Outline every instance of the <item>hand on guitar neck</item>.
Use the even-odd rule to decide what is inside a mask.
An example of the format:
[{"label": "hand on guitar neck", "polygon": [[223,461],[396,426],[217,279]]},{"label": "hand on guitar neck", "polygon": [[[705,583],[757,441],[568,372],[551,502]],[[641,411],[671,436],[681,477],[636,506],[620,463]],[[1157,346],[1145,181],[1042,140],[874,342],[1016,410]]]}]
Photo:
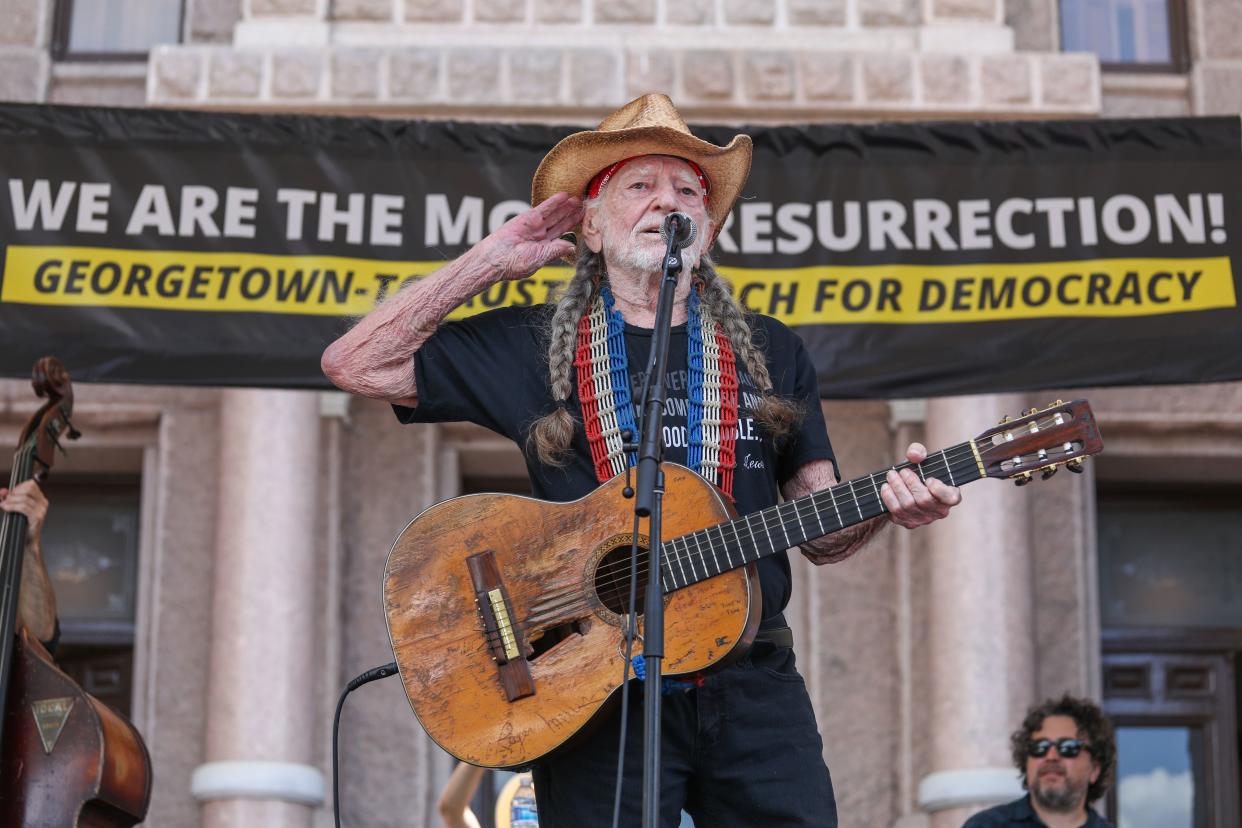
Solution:
[{"label": "hand on guitar neck", "polygon": [[54,593],[42,556],[41,533],[48,509],[48,500],[35,480],[26,480],[11,489],[0,487],[0,510],[25,516],[27,525],[24,549],[18,611],[20,624],[41,642],[50,642],[55,635],[56,607]]},{"label": "hand on guitar neck", "polygon": [[[890,522],[908,529],[920,527],[948,516],[950,510],[962,501],[960,489],[931,476],[923,481],[912,467],[895,467],[887,472],[886,479],[879,489],[880,499],[887,513],[841,531],[803,543],[800,548],[803,555],[816,565],[839,562],[848,558],[863,548],[876,533]],[[805,464],[781,490],[785,499],[790,500],[831,488],[838,484],[832,463],[825,460]],[[927,459],[928,451],[922,443],[914,442],[907,448],[906,457],[909,464],[916,465]]]}]

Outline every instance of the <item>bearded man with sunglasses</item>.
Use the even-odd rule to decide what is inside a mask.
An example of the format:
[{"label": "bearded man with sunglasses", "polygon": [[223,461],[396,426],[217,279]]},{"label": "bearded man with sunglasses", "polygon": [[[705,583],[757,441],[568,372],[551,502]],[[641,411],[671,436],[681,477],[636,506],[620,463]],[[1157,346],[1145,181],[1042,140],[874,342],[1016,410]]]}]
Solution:
[{"label": "bearded man with sunglasses", "polygon": [[1075,698],[1067,694],[1059,699],[1050,699],[1030,709],[1021,728],[1011,735],[1012,756],[1029,796],[976,814],[964,824],[965,828],[1113,828],[1110,823],[1088,806],[1107,792],[1115,771],[1116,749],[1112,725],[1099,707],[1089,700]]}]

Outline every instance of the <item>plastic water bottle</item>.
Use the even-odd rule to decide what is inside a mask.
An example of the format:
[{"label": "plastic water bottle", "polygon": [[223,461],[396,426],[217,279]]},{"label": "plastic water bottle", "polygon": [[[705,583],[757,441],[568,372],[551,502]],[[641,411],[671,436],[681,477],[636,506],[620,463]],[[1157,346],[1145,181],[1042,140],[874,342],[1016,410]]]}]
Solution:
[{"label": "plastic water bottle", "polygon": [[531,779],[529,775],[524,775],[521,780],[510,804],[510,828],[538,828],[538,817],[535,793]]}]

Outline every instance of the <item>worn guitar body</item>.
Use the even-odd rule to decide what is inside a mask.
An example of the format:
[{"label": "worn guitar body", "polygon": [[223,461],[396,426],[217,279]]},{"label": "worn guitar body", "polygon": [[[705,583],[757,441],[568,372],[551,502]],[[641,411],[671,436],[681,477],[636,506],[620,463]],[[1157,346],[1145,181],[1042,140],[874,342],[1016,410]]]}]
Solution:
[{"label": "worn guitar body", "polygon": [[[503,767],[531,763],[566,742],[599,714],[621,685],[624,664],[621,613],[627,604],[633,501],[622,497],[625,477],[617,477],[576,503],[556,504],[508,495],[469,495],[434,506],[415,519],[397,539],[387,562],[384,597],[393,649],[411,706],[428,734],[449,753],[478,766]],[[674,675],[711,670],[741,656],[752,642],[762,613],[755,561],[885,514],[881,492],[888,468],[736,518],[717,489],[686,468],[666,463],[661,584],[666,603],[664,673]],[[1033,409],[968,441],[929,454],[924,461],[891,467],[958,486],[990,477],[1029,483],[1037,471],[1046,480],[1062,465],[1081,472],[1083,458],[1099,452],[1103,445],[1087,401],[1058,402],[1045,409]],[[647,549],[641,548],[637,595],[641,601],[646,583]]]},{"label": "worn guitar body", "polygon": [[[621,687],[624,659],[621,610],[628,594],[633,501],[622,496],[624,478],[618,477],[577,502],[557,504],[511,495],[468,495],[438,504],[415,518],[396,540],[386,565],[384,597],[392,645],[411,706],[430,737],[451,754],[476,765],[503,767],[525,764],[549,753],[587,725]],[[666,594],[664,674],[675,675],[716,669],[743,655],[755,636],[761,611],[757,571],[753,563]],[[729,520],[734,513],[719,491],[687,468],[667,463],[662,535],[668,539]],[[506,600],[498,620],[488,606],[477,606],[481,562],[491,561]],[[644,551],[637,595],[642,601],[646,559]],[[512,636],[509,659],[503,654],[509,626]],[[635,643],[634,655],[641,654],[641,639]],[[646,539],[646,521],[639,528]]]}]

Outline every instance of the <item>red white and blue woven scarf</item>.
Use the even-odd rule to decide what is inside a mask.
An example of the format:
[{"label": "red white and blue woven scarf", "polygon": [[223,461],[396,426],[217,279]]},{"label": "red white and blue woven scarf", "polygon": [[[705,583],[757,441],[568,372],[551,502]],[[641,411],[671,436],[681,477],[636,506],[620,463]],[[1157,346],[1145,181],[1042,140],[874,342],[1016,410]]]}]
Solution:
[{"label": "red white and blue woven scarf", "polygon": [[[605,482],[636,463],[636,456],[625,452],[621,433],[628,430],[638,439],[624,335],[624,322],[605,283],[587,313],[580,319],[575,360],[579,398],[597,480]],[[688,330],[688,429],[687,464],[704,478],[718,487],[731,499],[735,463],[739,396],[736,361],[730,341],[700,302],[697,289],[690,292]]]}]

